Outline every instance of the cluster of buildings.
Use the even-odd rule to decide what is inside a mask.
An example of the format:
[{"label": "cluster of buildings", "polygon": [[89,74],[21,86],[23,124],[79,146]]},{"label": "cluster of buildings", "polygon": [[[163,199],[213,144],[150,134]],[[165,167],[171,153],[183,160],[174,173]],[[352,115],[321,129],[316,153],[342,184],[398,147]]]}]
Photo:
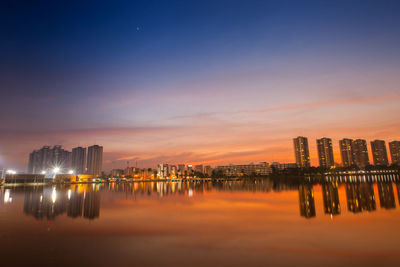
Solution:
[{"label": "cluster of buildings", "polygon": [[102,171],[103,151],[103,147],[98,145],[89,146],[88,148],[82,147],[74,147],[71,152],[64,149],[59,145],[51,147],[49,146],[44,146],[40,149],[32,151],[29,156],[28,171],[29,174],[38,174],[59,173],[64,174],[68,173],[81,174],[91,174],[97,176],[101,175]]},{"label": "cluster of buildings", "polygon": [[209,165],[205,166],[201,165],[184,165],[186,164],[171,165],[163,163],[164,164],[158,164],[157,169],[153,169],[149,168],[142,169],[135,167],[128,167],[124,170],[125,169],[113,169],[111,172],[111,177],[139,178],[150,179],[163,178],[170,178],[174,179],[179,178],[184,178],[203,177],[205,176],[210,177],[213,169]]},{"label": "cluster of buildings", "polygon": [[[306,168],[310,167],[310,157],[309,146],[307,137],[300,136],[293,139],[296,163],[282,163],[274,162],[270,164],[265,162],[235,165],[231,164],[218,166],[214,168],[210,166],[177,164],[178,165],[158,164],[157,169],[146,168],[142,169],[135,167],[128,167],[125,169],[113,169],[110,174],[110,177],[118,177],[148,179],[180,178],[210,177],[213,175],[225,177],[252,176],[266,176],[272,173],[272,169],[281,170],[291,168]],[[74,147],[71,152],[64,149],[59,145],[51,147],[47,145],[30,153],[29,158],[28,173],[45,175],[48,174],[65,174],[90,175],[94,177],[105,176],[102,172],[103,150],[103,146],[95,145],[87,147]],[[353,167],[364,168],[370,164],[367,141],[363,139],[357,139],[355,140],[346,138],[339,141],[339,145],[342,162],[341,166],[346,167]],[[319,162],[319,166],[326,169],[333,168],[336,164],[334,158],[332,139],[324,137],[316,140]],[[389,161],[385,140],[375,140],[370,142],[373,161],[374,166],[389,166]],[[391,141],[389,147],[392,164],[396,164],[400,165],[400,141]]]},{"label": "cluster of buildings", "polygon": [[[369,154],[368,152],[367,141],[363,139],[357,139],[355,140],[346,138],[339,141],[339,145],[342,162],[342,166],[345,167],[357,166],[359,168],[364,168],[370,164]],[[319,166],[323,168],[331,168],[335,166],[334,155],[333,151],[332,140],[329,138],[316,139],[319,163]],[[300,136],[293,139],[296,162],[297,167],[302,168],[306,168],[310,167],[310,158],[308,141],[307,137]],[[389,166],[389,161],[385,140],[375,140],[370,142],[373,160],[373,164],[376,166]],[[393,141],[389,143],[389,147],[392,164],[400,165],[400,141]]]}]

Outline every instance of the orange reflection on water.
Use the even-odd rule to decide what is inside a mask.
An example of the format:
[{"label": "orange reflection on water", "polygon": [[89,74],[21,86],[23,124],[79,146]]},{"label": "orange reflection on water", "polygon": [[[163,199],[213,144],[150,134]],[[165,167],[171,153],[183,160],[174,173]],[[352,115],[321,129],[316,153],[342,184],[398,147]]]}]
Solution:
[{"label": "orange reflection on water", "polygon": [[[106,184],[102,185],[82,185],[56,188],[56,203],[51,202],[53,188],[35,188],[11,189],[9,197],[13,198],[13,203],[1,203],[0,212],[7,215],[0,222],[0,228],[4,232],[1,248],[7,256],[3,259],[14,264],[41,263],[51,260],[55,263],[102,265],[169,265],[180,266],[209,264],[223,266],[262,265],[291,265],[310,264],[314,265],[365,264],[379,264],[396,265],[400,255],[398,226],[400,222],[400,214],[397,207],[391,208],[394,200],[398,205],[397,186],[391,183],[369,184],[365,183],[339,184],[335,183],[290,185],[278,184],[268,180],[252,181],[205,183],[182,182]],[[19,250],[28,250],[34,256],[29,258],[18,257]],[[375,206],[371,204],[372,194],[375,200]],[[302,206],[302,200],[309,203]]]}]

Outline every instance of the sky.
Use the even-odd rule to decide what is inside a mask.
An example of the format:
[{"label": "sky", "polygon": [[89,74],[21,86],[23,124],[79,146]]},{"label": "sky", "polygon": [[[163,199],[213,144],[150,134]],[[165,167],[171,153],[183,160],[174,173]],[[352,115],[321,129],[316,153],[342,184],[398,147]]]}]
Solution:
[{"label": "sky", "polygon": [[18,1],[0,1],[0,167],[26,170],[29,152],[45,145],[62,145],[69,150],[74,147],[98,144],[104,147],[104,170],[126,166],[153,167],[160,163],[210,164],[245,163],[265,161],[294,162],[293,138],[300,135],[309,137],[312,164],[317,165],[316,138],[329,137],[333,139],[336,163],[341,161],[338,149],[338,140],[344,138],[383,139],[387,141],[400,140],[400,1],[216,1],[50,1]]}]

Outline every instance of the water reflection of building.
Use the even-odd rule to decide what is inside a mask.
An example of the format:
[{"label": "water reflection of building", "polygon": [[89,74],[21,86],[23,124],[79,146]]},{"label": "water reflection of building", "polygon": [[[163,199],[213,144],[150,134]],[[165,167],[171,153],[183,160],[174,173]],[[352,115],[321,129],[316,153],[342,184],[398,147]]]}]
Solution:
[{"label": "water reflection of building", "polygon": [[354,213],[365,211],[372,211],[376,210],[376,203],[374,194],[373,185],[369,183],[347,183],[346,186],[346,194],[347,200],[348,210]]},{"label": "water reflection of building", "polygon": [[324,207],[324,211],[326,214],[337,215],[341,213],[341,208],[339,200],[338,188],[338,184],[337,182],[334,182],[330,183],[326,183],[322,184],[323,201]]},{"label": "water reflection of building", "polygon": [[313,189],[311,184],[300,184],[298,189],[299,193],[300,214],[302,216],[306,218],[309,218],[317,216],[316,215],[315,209],[315,205]]},{"label": "water reflection of building", "polygon": [[67,216],[74,218],[80,217],[82,216],[83,204],[83,194],[79,194],[79,193],[75,191],[71,192],[71,189],[68,194],[69,194],[70,198],[68,202],[67,212]]},{"label": "water reflection of building", "polygon": [[397,193],[399,205],[400,205],[400,182],[396,182]]},{"label": "water reflection of building", "polygon": [[385,182],[387,183],[382,182],[378,182],[378,189],[380,204],[381,208],[390,209],[392,209],[396,207],[394,195],[393,187],[391,182]]},{"label": "water reflection of building", "polygon": [[100,211],[100,192],[91,190],[92,191],[87,191],[79,192],[74,190],[62,188],[56,189],[55,187],[51,188],[45,188],[41,187],[25,191],[24,205],[23,209],[25,213],[34,217],[37,219],[44,219],[53,220],[58,216],[66,213],[67,216],[73,218],[84,217],[88,219],[94,219],[99,217]]},{"label": "water reflection of building", "polygon": [[37,219],[47,219],[52,220],[66,211],[67,201],[66,196],[58,194],[57,193],[55,188],[42,188],[37,191],[26,191],[24,201],[24,212],[32,216]]},{"label": "water reflection of building", "polygon": [[100,214],[100,193],[96,191],[90,191],[85,193],[84,200],[84,211],[83,213],[85,218],[92,219],[98,218]]}]

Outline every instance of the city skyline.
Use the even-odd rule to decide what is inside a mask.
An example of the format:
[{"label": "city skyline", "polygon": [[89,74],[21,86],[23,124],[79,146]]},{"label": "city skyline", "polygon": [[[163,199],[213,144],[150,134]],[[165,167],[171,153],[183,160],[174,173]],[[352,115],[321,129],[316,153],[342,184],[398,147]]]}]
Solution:
[{"label": "city skyline", "polygon": [[[318,160],[317,164],[310,164],[310,146],[308,141],[308,137],[299,136],[293,139],[293,160],[289,162],[279,162],[275,160],[254,162],[230,162],[224,166],[220,164],[210,165],[204,167],[227,168],[230,166],[235,166],[254,169],[253,168],[258,165],[266,163],[268,168],[277,164],[291,168],[294,163],[298,168],[319,167],[327,169],[338,166],[343,167],[349,167],[356,166],[359,168],[364,168],[369,165],[382,166],[388,166],[394,164],[399,164],[400,146],[400,141],[395,140],[387,142],[384,140],[375,139],[368,142],[364,139],[354,139],[344,138],[338,141],[337,148],[333,145],[332,139],[327,137],[316,138],[316,156]],[[64,150],[61,145],[55,145],[52,149],[48,146],[43,146],[40,150],[35,150],[29,154],[28,173],[40,173],[44,170],[48,170],[57,165],[66,170],[70,170],[77,174],[82,173],[91,173],[99,176],[103,171],[114,173],[114,171],[119,172],[125,170],[129,172],[136,169],[156,168],[159,177],[169,176],[171,172],[175,174],[184,170],[186,166],[190,167],[194,166],[194,171],[199,167],[203,173],[203,166],[206,162],[200,162],[193,164],[183,161],[178,162],[174,160],[162,163],[158,162],[155,166],[138,166],[137,161],[134,163],[135,167],[129,167],[130,162],[126,161],[126,170],[122,165],[109,169],[103,169],[103,147],[98,145],[89,146],[87,157],[86,154],[86,147],[74,147],[71,152]],[[43,163],[38,167],[34,168],[35,153],[48,154],[41,152],[44,149],[51,150],[58,149],[68,154],[68,163],[63,167],[62,161],[51,159],[52,167],[47,163]],[[40,155],[42,158],[47,156]],[[276,167],[279,169],[283,167]],[[257,171],[253,173],[261,172]]]},{"label": "city skyline", "polygon": [[[174,3],[139,3],[119,2],[112,5],[102,2],[95,5],[70,2],[61,5],[45,1],[24,6],[16,2],[3,5],[1,20],[5,28],[0,49],[4,64],[0,65],[1,105],[2,123],[0,127],[0,166],[24,170],[27,163],[26,154],[40,144],[62,144],[67,147],[98,143],[107,148],[104,153],[104,169],[118,168],[127,161],[138,162],[142,166],[154,166],[160,162],[204,163],[212,165],[266,161],[293,162],[292,144],[286,141],[296,136],[306,136],[311,140],[327,136],[333,140],[335,158],[340,159],[336,143],[343,138],[392,141],[399,139],[400,125],[400,93],[398,88],[400,73],[400,22],[398,1],[386,1],[382,6],[373,1],[354,1],[351,6],[345,1],[336,1],[328,5],[322,2],[263,2],[251,3],[230,1]],[[314,142],[309,144],[311,166],[319,163]]]}]

